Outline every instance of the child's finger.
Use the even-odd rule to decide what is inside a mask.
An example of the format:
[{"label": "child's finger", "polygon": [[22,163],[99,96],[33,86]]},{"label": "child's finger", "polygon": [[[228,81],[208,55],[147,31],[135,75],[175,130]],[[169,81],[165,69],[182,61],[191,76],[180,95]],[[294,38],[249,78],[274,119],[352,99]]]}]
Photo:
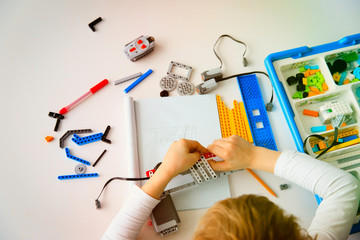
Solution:
[{"label": "child's finger", "polygon": [[226,162],[224,161],[219,161],[209,160],[208,162],[214,171],[221,171],[221,172],[230,170]]}]

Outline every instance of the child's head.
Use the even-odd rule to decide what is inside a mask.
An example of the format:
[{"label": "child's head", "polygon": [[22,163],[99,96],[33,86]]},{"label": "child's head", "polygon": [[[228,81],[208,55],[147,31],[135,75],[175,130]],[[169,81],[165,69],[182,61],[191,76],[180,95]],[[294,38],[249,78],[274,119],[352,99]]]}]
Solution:
[{"label": "child's head", "polygon": [[253,240],[279,240],[286,239],[299,240],[312,239],[299,225],[296,221],[296,217],[292,215],[289,216],[285,215],[284,211],[265,197],[253,195],[244,195],[237,198],[229,198],[215,203],[202,217],[199,223],[196,231],[193,236],[193,240],[236,240],[240,239]]}]

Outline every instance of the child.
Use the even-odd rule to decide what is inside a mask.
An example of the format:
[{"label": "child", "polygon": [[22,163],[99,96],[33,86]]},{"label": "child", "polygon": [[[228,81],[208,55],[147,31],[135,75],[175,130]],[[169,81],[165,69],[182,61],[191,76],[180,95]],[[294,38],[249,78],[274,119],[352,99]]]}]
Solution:
[{"label": "child", "polygon": [[333,166],[313,158],[305,154],[294,151],[287,150],[281,153],[252,145],[240,137],[235,135],[230,137],[216,140],[206,148],[195,141],[182,139],[173,143],[166,154],[162,163],[153,176],[140,188],[135,186],[132,193],[127,199],[123,207],[114,219],[106,231],[102,239],[135,239],[152,210],[160,202],[159,197],[173,177],[189,169],[199,159],[200,155],[209,151],[221,158],[222,162],[208,161],[215,171],[227,171],[247,168],[260,170],[269,172],[275,175],[293,182],[319,195],[323,200],[319,206],[308,230],[304,230],[297,224],[295,216],[286,216],[281,209],[264,197],[253,195],[248,195],[227,199],[214,204],[201,219],[193,238],[197,240],[226,239],[315,239],[319,240],[326,239],[347,239],[358,208],[360,192],[359,183],[353,176]]}]

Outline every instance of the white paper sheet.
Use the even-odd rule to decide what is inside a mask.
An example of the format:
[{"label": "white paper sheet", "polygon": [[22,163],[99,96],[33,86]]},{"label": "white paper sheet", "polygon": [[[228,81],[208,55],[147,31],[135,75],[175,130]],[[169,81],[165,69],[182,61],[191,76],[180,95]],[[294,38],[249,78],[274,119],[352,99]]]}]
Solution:
[{"label": "white paper sheet", "polygon": [[[198,96],[188,96],[146,99],[135,101],[135,117],[136,125],[138,154],[140,175],[144,177],[146,171],[154,168],[157,163],[161,162],[172,142],[182,138],[196,140],[206,147],[216,139],[221,138],[221,132],[215,95],[200,95]],[[230,193],[227,176],[219,179],[180,191],[172,194],[175,206],[178,210],[202,208],[210,207],[214,203],[225,198],[230,197]],[[181,180],[178,182],[172,182],[168,185],[174,186],[182,184]]]}]

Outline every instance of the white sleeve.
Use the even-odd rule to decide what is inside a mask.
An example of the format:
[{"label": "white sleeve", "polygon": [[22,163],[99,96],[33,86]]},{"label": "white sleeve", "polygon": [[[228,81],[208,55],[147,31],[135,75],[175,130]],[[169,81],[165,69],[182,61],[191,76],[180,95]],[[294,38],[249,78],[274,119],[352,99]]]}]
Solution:
[{"label": "white sleeve", "polygon": [[308,231],[313,238],[318,234],[317,240],[328,239],[347,239],[355,218],[358,209],[360,192],[359,183],[352,175],[327,163],[323,162],[303,153],[295,151],[287,150],[281,154],[276,163],[274,171],[275,175],[293,182],[320,196],[323,200],[318,207]]},{"label": "white sleeve", "polygon": [[132,190],[131,194],[127,198],[123,206],[111,223],[104,234],[101,240],[135,240],[147,218],[149,217],[153,209],[160,201],[160,200],[152,198],[152,197],[145,193],[142,189],[135,185]]}]

